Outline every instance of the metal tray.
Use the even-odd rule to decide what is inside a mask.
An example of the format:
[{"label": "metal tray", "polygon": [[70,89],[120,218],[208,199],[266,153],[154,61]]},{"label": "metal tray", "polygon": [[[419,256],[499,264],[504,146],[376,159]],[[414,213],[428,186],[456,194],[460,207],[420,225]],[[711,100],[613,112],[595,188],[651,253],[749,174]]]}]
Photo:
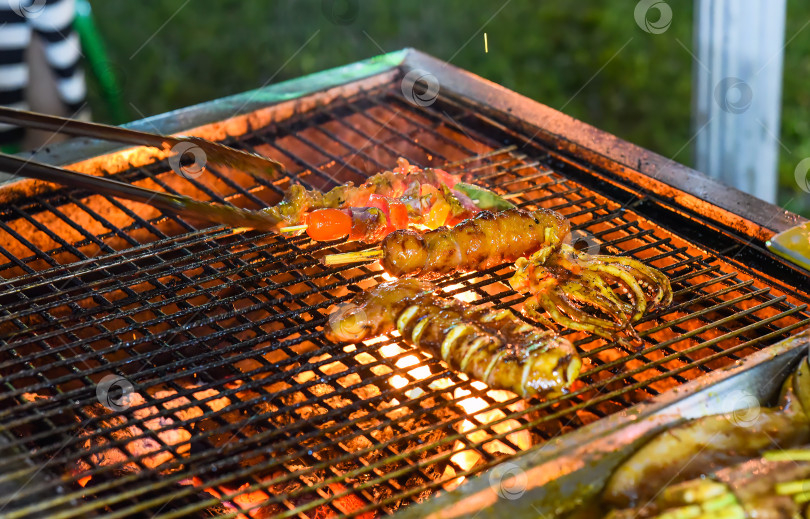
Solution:
[{"label": "metal tray", "polygon": [[684,421],[709,415],[731,412],[757,405],[770,405],[775,401],[781,386],[810,345],[810,331],[806,331],[745,358],[732,367],[716,371],[640,404],[550,441],[486,472],[456,490],[444,493],[421,504],[408,507],[395,515],[396,519],[417,518],[449,518],[472,517],[476,519],[502,518],[519,519],[550,519],[569,512],[581,505],[597,498],[612,472],[645,442],[662,430]]}]

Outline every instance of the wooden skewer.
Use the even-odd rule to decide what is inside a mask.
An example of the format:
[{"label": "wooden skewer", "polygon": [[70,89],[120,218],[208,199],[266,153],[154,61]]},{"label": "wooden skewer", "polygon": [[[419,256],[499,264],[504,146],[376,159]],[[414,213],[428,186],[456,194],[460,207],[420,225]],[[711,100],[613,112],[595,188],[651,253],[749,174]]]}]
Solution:
[{"label": "wooden skewer", "polygon": [[810,449],[785,449],[787,450],[765,452],[763,457],[767,460],[772,461],[810,461]]},{"label": "wooden skewer", "polygon": [[369,249],[369,250],[354,252],[328,255],[324,257],[324,264],[328,266],[360,262],[372,259],[377,259],[383,257],[384,253],[382,249]]},{"label": "wooden skewer", "polygon": [[283,227],[278,230],[282,233],[293,232],[294,232],[306,230],[309,226],[306,224],[300,224],[302,225],[298,225]]}]

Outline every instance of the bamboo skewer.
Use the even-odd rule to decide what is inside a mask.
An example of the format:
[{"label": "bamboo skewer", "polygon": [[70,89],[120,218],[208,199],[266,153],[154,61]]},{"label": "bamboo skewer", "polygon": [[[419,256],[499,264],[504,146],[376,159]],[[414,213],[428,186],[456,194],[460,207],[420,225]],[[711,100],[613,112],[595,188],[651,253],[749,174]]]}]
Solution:
[{"label": "bamboo skewer", "polygon": [[307,224],[303,224],[299,225],[296,225],[284,227],[279,228],[279,232],[284,233],[288,233],[307,230],[308,226]]},{"label": "bamboo skewer", "polygon": [[328,266],[338,265],[361,262],[363,261],[382,258],[385,252],[381,249],[370,249],[368,250],[362,251],[328,255],[324,257],[324,264]]},{"label": "bamboo skewer", "polygon": [[764,453],[764,459],[771,461],[810,461],[810,449],[785,449],[787,450],[769,451]]}]

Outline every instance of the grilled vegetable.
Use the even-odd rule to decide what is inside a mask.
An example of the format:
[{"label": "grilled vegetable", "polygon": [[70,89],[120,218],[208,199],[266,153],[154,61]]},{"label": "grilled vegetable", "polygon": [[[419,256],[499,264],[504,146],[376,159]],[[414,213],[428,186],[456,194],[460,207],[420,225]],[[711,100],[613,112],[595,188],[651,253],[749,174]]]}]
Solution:
[{"label": "grilled vegetable", "polygon": [[307,232],[311,238],[317,241],[328,241],[347,237],[351,240],[378,241],[384,237],[389,231],[389,221],[384,213],[376,207],[368,208],[324,209],[312,212],[306,216]]},{"label": "grilled vegetable", "polygon": [[[352,207],[344,209],[327,208],[311,211],[305,217],[306,225],[281,228],[281,232],[305,230],[311,239],[318,241],[328,241],[346,238],[351,241],[361,241],[365,243],[377,243],[390,233],[400,229],[406,229],[413,224],[434,229],[448,223],[469,217],[481,211],[470,202],[466,203],[459,200],[453,192],[445,187],[445,192],[434,189],[424,196],[417,198],[408,205],[400,200],[372,194],[368,200],[369,207]],[[370,219],[374,221],[375,225],[367,224]]]},{"label": "grilled vegetable", "polygon": [[438,190],[447,187],[451,188],[459,182],[459,177],[437,169],[428,168],[423,170],[400,158],[397,167],[392,171],[381,172],[371,177],[359,187],[350,182],[345,185],[338,186],[325,193],[307,189],[300,185],[292,185],[285,194],[283,200],[275,206],[262,210],[272,216],[293,225],[301,223],[307,213],[318,209],[333,208],[364,207],[373,206],[369,201],[373,195],[396,199],[413,192],[418,196],[421,186],[432,186]]},{"label": "grilled vegetable", "polygon": [[755,402],[746,402],[740,398],[740,403],[752,404],[739,411],[699,418],[667,430],[655,437],[634,454],[613,473],[602,496],[609,503],[620,506],[632,505],[651,500],[661,489],[678,482],[698,477],[761,455],[774,447],[788,448],[810,441],[810,419],[805,405],[810,395],[810,367],[804,358],[799,368],[784,384],[779,404],[776,408],[759,407]]},{"label": "grilled vegetable", "polygon": [[[492,208],[499,209],[515,207],[495,193],[484,188],[459,182],[459,177],[438,169],[419,169],[400,157],[397,168],[373,176],[361,186],[355,187],[352,183],[334,188],[327,193],[307,190],[300,186],[292,186],[279,205],[262,210],[270,217],[293,224],[279,228],[281,232],[306,232],[315,241],[329,241],[344,238],[371,243],[379,242],[384,236],[398,229],[406,229],[412,225],[434,229],[444,225],[453,225],[476,214],[482,210]],[[348,208],[361,209],[366,212],[381,211],[385,218],[381,229],[360,223],[354,227],[368,229],[367,235],[352,231],[353,224],[346,217],[368,220],[367,215]],[[343,209],[343,214],[335,213],[335,209]]]},{"label": "grilled vegetable", "polygon": [[450,367],[485,383],[493,389],[507,389],[525,397],[536,395],[558,395],[564,392],[577,377],[581,366],[581,360],[570,342],[549,331],[528,324],[518,319],[508,310],[488,310],[469,306],[456,299],[440,297],[434,294],[435,287],[417,280],[407,279],[382,284],[357,296],[349,303],[340,307],[331,315],[327,337],[334,341],[354,342],[398,330],[405,341],[447,362]]}]

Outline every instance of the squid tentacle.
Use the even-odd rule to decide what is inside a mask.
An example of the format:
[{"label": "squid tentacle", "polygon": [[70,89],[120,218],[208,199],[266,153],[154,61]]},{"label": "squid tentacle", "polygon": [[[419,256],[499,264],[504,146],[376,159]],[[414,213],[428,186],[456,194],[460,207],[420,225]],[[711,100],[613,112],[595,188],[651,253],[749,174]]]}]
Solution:
[{"label": "squid tentacle", "polygon": [[628,323],[626,317],[627,313],[621,305],[617,304],[611,299],[594,290],[578,281],[571,280],[560,286],[558,292],[562,294],[566,300],[575,302],[581,305],[589,305],[595,308],[614,319],[620,325],[624,326]]},{"label": "squid tentacle", "polygon": [[634,258],[630,258],[625,256],[599,256],[599,260],[603,263],[617,263],[633,269],[641,273],[646,277],[651,279],[653,283],[650,283],[653,287],[657,287],[657,296],[658,304],[665,306],[670,304],[672,300],[672,294],[671,283],[667,276],[660,271]]},{"label": "squid tentacle", "polygon": [[524,302],[524,314],[530,318],[535,320],[544,326],[556,331],[558,329],[554,322],[548,319],[539,309],[544,309],[537,296],[531,296]]},{"label": "squid tentacle", "polygon": [[669,279],[661,272],[637,259],[625,256],[591,255],[579,252],[564,244],[551,253],[546,249],[515,263],[516,271],[509,282],[514,290],[528,293],[532,296],[526,301],[525,311],[530,317],[547,322],[541,309],[555,322],[566,327],[590,332],[600,336],[612,339],[617,331],[630,329],[629,333],[633,333],[630,324],[641,319],[645,313],[672,302],[672,291]]},{"label": "squid tentacle", "polygon": [[632,312],[633,306],[619,298],[610,286],[605,282],[604,278],[593,272],[585,271],[582,275],[582,282],[593,288],[605,297],[611,300],[614,304],[618,306],[624,314],[628,314]]},{"label": "squid tentacle", "polygon": [[[606,320],[593,317],[575,308],[552,292],[541,294],[534,296],[537,300],[538,306],[547,311],[554,321],[566,327],[577,330],[586,331],[610,339],[611,335],[622,328],[620,325]],[[534,317],[534,314],[530,314],[529,317]]]},{"label": "squid tentacle", "polygon": [[643,289],[637,280],[627,271],[614,265],[594,263],[588,266],[589,270],[600,272],[604,272],[622,281],[630,290],[634,297],[635,304],[634,309],[635,311],[631,318],[631,321],[638,321],[643,315],[647,308],[647,301]]}]

